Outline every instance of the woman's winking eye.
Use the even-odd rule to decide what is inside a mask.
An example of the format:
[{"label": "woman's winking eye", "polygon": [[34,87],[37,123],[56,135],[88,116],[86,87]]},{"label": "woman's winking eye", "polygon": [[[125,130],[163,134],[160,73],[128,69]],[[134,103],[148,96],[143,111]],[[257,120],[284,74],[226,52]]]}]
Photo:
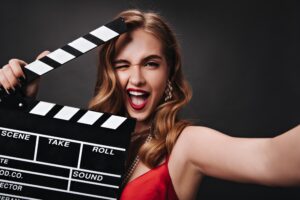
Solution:
[{"label": "woman's winking eye", "polygon": [[122,69],[127,68],[130,66],[127,64],[123,64],[121,65],[114,65],[114,69]]}]

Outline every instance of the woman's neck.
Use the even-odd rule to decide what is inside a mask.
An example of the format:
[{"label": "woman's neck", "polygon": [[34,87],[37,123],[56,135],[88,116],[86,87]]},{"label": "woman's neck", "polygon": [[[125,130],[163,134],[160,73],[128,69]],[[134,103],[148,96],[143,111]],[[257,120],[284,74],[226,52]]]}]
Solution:
[{"label": "woman's neck", "polygon": [[143,131],[147,129],[149,129],[149,128],[151,124],[150,122],[141,122],[137,121],[135,128],[135,132],[138,133]]}]

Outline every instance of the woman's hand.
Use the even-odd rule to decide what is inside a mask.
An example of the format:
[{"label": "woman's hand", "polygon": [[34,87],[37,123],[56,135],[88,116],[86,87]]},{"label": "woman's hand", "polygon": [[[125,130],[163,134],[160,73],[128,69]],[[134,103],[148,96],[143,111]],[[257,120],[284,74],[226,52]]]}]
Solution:
[{"label": "woman's hand", "polygon": [[[27,64],[25,61],[18,59],[13,59],[9,60],[8,64],[4,65],[0,70],[0,87],[1,85],[5,89],[8,94],[15,90],[17,86],[21,86],[21,84],[20,79],[25,78],[26,78],[24,74],[23,69]],[[24,91],[26,96],[29,97],[36,97],[40,80],[39,78],[38,78],[26,86],[25,90]],[[43,52],[37,56],[37,60],[45,56],[50,53],[49,51],[45,51]]]}]

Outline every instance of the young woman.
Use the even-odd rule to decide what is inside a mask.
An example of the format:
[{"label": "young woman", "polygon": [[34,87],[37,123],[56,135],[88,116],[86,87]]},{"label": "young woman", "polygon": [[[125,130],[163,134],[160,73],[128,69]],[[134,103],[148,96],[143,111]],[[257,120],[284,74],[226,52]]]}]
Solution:
[{"label": "young woman", "polygon": [[[125,175],[121,200],[138,199],[158,200],[163,199],[179,199],[184,200],[195,199],[198,187],[205,175],[233,181],[252,183],[274,186],[283,186],[300,185],[300,125],[275,138],[268,138],[252,139],[231,137],[210,128],[201,126],[191,126],[188,122],[178,119],[177,114],[180,109],[189,102],[191,95],[189,87],[182,74],[180,54],[175,36],[164,20],[157,14],[150,12],[146,13],[136,10],[123,11],[119,16],[123,17],[130,31],[101,47],[99,54],[99,64],[95,94],[90,103],[90,109],[129,116],[137,119],[136,129],[132,136],[132,141],[127,164],[128,171]],[[17,59],[13,59],[0,70],[0,83],[6,90],[13,89],[18,83],[18,78],[23,76],[22,67],[27,63]],[[27,87],[27,95],[32,96],[37,92],[37,82]],[[47,54],[49,52],[43,52],[38,58]]]}]

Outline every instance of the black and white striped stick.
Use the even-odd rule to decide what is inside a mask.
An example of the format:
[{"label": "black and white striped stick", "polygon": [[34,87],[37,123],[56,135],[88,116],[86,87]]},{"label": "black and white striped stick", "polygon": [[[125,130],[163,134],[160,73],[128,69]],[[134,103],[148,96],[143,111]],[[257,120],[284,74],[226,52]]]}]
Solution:
[{"label": "black and white striped stick", "polygon": [[[25,66],[24,72],[26,79],[26,84],[49,72],[78,57],[114,38],[127,31],[125,22],[123,18],[119,18],[115,20],[94,30],[83,36],[52,52],[42,58],[35,61]],[[5,89],[1,85],[0,90],[0,102],[4,101],[11,95],[6,93]]]}]

